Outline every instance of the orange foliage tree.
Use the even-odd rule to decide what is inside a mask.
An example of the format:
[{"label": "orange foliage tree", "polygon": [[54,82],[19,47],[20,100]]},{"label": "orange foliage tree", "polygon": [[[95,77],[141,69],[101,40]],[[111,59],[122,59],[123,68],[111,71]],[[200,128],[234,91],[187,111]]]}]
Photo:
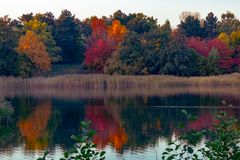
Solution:
[{"label": "orange foliage tree", "polygon": [[31,31],[27,31],[26,35],[20,37],[19,41],[19,45],[17,49],[17,52],[20,54],[27,55],[36,68],[42,71],[49,71],[51,68],[51,60],[44,44],[40,39],[37,34]]},{"label": "orange foliage tree", "polygon": [[119,45],[121,41],[123,41],[125,35],[128,29],[117,20],[114,20],[110,26],[107,26],[106,22],[102,19],[95,18],[97,17],[93,18],[91,23],[92,33],[88,40],[87,44],[87,48],[85,54],[85,64],[94,69],[98,72],[102,72],[105,64],[107,60],[117,48]]},{"label": "orange foliage tree", "polygon": [[127,31],[127,28],[123,25],[121,25],[120,21],[116,20],[115,19],[112,23],[112,25],[108,27],[108,37],[111,38],[114,42],[115,40],[117,47],[118,45],[121,41],[123,41],[125,35]]}]

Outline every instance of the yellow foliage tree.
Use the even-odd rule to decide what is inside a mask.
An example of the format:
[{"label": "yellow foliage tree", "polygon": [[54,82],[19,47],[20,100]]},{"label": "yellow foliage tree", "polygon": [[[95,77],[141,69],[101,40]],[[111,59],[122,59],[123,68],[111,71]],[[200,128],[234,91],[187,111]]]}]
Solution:
[{"label": "yellow foliage tree", "polygon": [[219,39],[224,42],[228,47],[230,43],[230,39],[227,33],[223,32],[219,34],[218,39]]},{"label": "yellow foliage tree", "polygon": [[44,44],[40,39],[37,34],[31,31],[27,31],[27,33],[23,36],[20,37],[19,41],[19,45],[17,49],[16,49],[19,54],[24,54],[28,56],[37,69],[41,70],[42,71],[49,71],[51,68],[51,60]]},{"label": "yellow foliage tree", "polygon": [[240,44],[240,31],[235,31],[233,32],[232,32],[230,36],[231,44],[235,47]]},{"label": "yellow foliage tree", "polygon": [[43,29],[44,31],[47,30],[47,23],[43,22],[40,21],[35,18],[29,21],[24,23],[24,27],[28,30],[35,31],[33,32],[40,33]]}]

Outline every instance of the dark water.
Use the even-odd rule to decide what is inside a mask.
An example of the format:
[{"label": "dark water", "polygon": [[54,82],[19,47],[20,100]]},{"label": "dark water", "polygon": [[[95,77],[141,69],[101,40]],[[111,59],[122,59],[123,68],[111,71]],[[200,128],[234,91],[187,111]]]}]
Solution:
[{"label": "dark water", "polygon": [[[230,115],[237,118],[240,117],[240,88],[236,87],[227,87],[223,88],[166,88],[153,91],[140,90],[128,91],[91,91],[71,90],[65,91],[59,90],[55,91],[51,90],[43,91],[0,91],[0,106],[8,106],[6,107],[0,107],[0,160],[28,160],[37,159],[46,149],[51,152],[50,158],[57,158],[61,157],[62,153],[70,147],[73,143],[70,139],[71,134],[78,134],[80,130],[80,122],[84,120],[92,120],[92,129],[95,129],[97,133],[94,138],[94,142],[101,148],[107,152],[106,158],[111,160],[118,159],[144,159],[153,160],[160,159],[162,152],[166,146],[166,141],[171,137],[180,135],[177,125],[178,122],[184,122],[188,129],[200,130],[208,128],[216,121],[215,116],[219,111],[224,110]],[[190,113],[197,116],[197,120],[191,122],[187,122],[181,112],[182,109],[186,109]]]}]

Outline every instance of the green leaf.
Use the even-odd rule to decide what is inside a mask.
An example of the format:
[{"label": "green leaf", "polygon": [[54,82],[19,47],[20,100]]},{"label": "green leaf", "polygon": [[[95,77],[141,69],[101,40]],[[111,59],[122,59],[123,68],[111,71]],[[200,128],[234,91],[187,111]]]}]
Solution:
[{"label": "green leaf", "polygon": [[76,142],[81,142],[81,138],[75,135],[72,135],[71,138],[72,139]]},{"label": "green leaf", "polygon": [[44,154],[44,158],[46,158],[46,157],[49,153],[49,151],[45,151]]},{"label": "green leaf", "polygon": [[187,149],[190,154],[191,154],[195,151],[191,148],[193,147],[188,147]]},{"label": "green leaf", "polygon": [[84,136],[80,138],[80,142],[82,143],[87,141],[88,137],[89,136]]},{"label": "green leaf", "polygon": [[89,128],[91,121],[82,121],[80,125],[84,128],[87,129],[85,128]]},{"label": "green leaf", "polygon": [[188,117],[188,112],[185,110],[181,110],[181,113],[187,117]]},{"label": "green leaf", "polygon": [[168,154],[168,152],[163,152],[162,155],[164,155]]},{"label": "green leaf", "polygon": [[68,152],[65,152],[64,155],[65,158],[68,158],[69,154]]},{"label": "green leaf", "polygon": [[177,128],[182,129],[186,126],[181,122],[177,124]]},{"label": "green leaf", "polygon": [[100,153],[100,157],[103,157],[104,156],[106,152],[104,151],[103,151]]}]

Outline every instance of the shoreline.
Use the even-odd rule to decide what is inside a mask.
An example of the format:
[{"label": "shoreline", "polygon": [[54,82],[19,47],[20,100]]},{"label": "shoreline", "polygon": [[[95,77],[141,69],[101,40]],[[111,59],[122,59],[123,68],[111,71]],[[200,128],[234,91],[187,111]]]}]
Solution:
[{"label": "shoreline", "polygon": [[134,76],[111,75],[93,74],[81,74],[63,75],[52,77],[36,77],[25,79],[18,77],[0,77],[0,89],[33,89],[68,89],[78,88],[81,89],[139,89],[156,89],[164,87],[174,87],[197,86],[201,86],[205,87],[212,86],[240,86],[240,73],[232,73],[234,74],[221,75],[217,76],[201,77],[182,77],[163,75],[156,75]]}]

